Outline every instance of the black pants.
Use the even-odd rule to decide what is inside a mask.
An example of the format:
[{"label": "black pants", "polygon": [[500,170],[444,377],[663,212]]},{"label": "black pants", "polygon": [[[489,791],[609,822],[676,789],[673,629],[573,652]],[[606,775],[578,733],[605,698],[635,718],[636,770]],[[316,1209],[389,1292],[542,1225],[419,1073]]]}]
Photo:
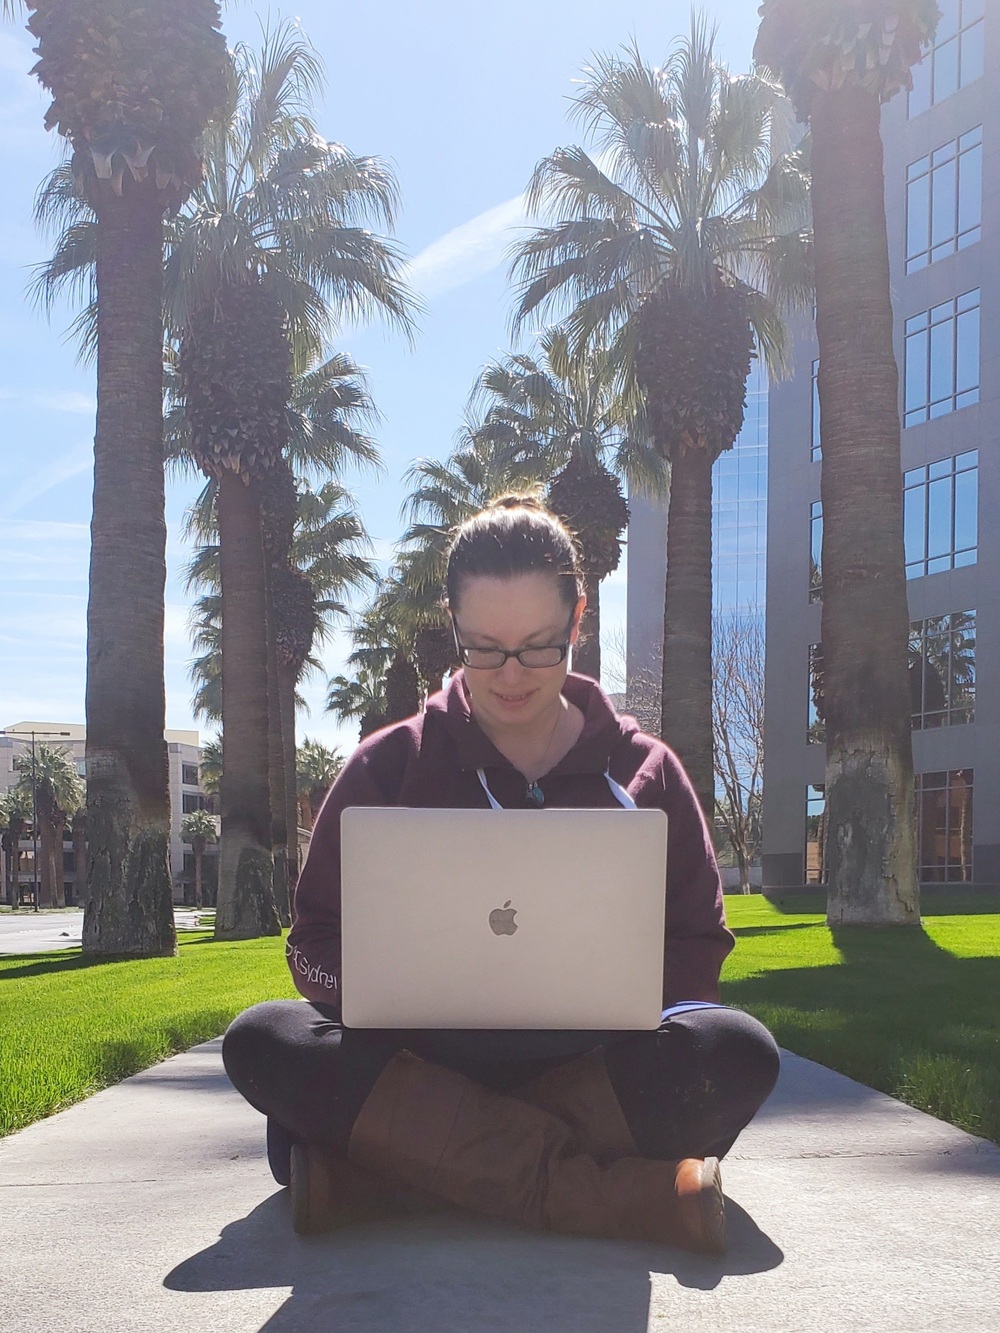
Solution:
[{"label": "black pants", "polygon": [[694,1009],[666,1018],[657,1031],[601,1033],[520,1031],[384,1030],[345,1029],[329,1010],[300,1001],[273,1001],[257,1005],[238,1016],[227,1031],[223,1047],[224,1066],[233,1084],[252,1106],[286,1129],[292,1138],[346,1152],[353,1124],[381,1071],[396,1052],[404,1049],[461,1073],[503,1094],[581,1053],[603,1044],[609,1076],[641,1156],[655,1158],[723,1156],[772,1090],[778,1074],[779,1051],[768,1030],[746,1013],[725,1007]]}]

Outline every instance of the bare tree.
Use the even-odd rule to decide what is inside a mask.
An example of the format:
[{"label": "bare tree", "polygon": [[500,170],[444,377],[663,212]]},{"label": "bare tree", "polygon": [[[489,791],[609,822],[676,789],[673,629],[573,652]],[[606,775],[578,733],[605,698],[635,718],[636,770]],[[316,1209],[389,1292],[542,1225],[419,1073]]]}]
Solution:
[{"label": "bare tree", "polygon": [[630,676],[627,669],[626,626],[620,621],[602,634],[602,669],[601,682],[606,691],[622,704],[622,711],[634,716],[645,733],[654,736],[660,736],[661,698],[661,671],[662,655],[658,652],[647,662],[635,667]]},{"label": "bare tree", "polygon": [[714,764],[718,798],[716,812],[726,831],[738,865],[742,892],[750,893],[750,867],[760,848],[764,718],[764,629],[762,616],[752,614],[716,616],[713,634],[713,724]]}]

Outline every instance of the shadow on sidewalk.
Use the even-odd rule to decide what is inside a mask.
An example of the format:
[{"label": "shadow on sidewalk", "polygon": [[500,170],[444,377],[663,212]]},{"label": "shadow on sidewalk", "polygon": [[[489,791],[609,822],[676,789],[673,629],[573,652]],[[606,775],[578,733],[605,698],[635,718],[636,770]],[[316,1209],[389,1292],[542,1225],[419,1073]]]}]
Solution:
[{"label": "shadow on sidewalk", "polygon": [[738,1205],[728,1202],[730,1252],[720,1260],[651,1244],[601,1241],[529,1232],[457,1213],[402,1218],[348,1228],[326,1236],[300,1238],[291,1233],[288,1200],[283,1190],[266,1199],[247,1216],[225,1227],[217,1243],[177,1265],[163,1281],[167,1289],[189,1293],[291,1287],[290,1295],[261,1328],[260,1333],[300,1333],[335,1328],[341,1333],[467,1333],[471,1327],[513,1333],[544,1327],[550,1333],[645,1333],[649,1323],[650,1273],[671,1273],[679,1286],[711,1291],[727,1277],[768,1271],[783,1262],[783,1254]]}]

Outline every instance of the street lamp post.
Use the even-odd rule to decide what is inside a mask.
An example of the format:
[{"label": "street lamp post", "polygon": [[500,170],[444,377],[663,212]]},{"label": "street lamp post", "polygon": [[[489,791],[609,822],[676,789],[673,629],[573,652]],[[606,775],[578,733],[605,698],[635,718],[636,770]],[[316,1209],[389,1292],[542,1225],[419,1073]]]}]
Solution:
[{"label": "street lamp post", "polygon": [[[35,737],[70,737],[71,731],[36,731],[32,729],[28,732],[10,731],[0,733],[16,739],[29,734],[31,739],[32,783],[32,846],[33,850],[32,869],[32,893],[33,909],[36,913],[39,909],[39,883],[37,859],[38,853],[37,788],[37,776]],[[19,882],[15,886],[15,894],[19,899],[20,887]]]}]

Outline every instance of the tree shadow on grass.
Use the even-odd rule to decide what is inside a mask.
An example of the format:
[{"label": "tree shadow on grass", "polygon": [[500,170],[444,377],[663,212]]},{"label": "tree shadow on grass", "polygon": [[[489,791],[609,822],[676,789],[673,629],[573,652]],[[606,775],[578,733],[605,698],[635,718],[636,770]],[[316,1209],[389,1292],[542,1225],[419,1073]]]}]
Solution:
[{"label": "tree shadow on grass", "polygon": [[466,1333],[473,1327],[513,1333],[542,1328],[551,1333],[645,1333],[649,1321],[650,1273],[672,1273],[680,1286],[711,1292],[727,1277],[767,1271],[778,1266],[785,1256],[737,1204],[729,1203],[730,1252],[720,1260],[651,1244],[598,1241],[524,1231],[455,1212],[430,1216],[393,1217],[315,1237],[298,1238],[290,1231],[287,1196],[283,1192],[272,1195],[245,1217],[225,1227],[218,1242],[176,1266],[163,1281],[169,1290],[191,1292],[292,1288],[288,1297],[263,1326],[260,1333],[297,1333],[334,1327],[341,1333]]},{"label": "tree shadow on grass", "polygon": [[724,1001],[750,1011],[769,1027],[781,1045],[974,1133],[1000,1142],[1000,1027],[996,1002],[1000,991],[1000,957],[956,957],[936,944],[921,926],[896,928],[840,927],[830,932],[843,961],[836,965],[772,970],[723,984]]},{"label": "tree shadow on grass", "polygon": [[815,930],[820,923],[813,920],[788,924],[779,924],[756,926],[730,926],[730,928],[737,937],[748,937],[772,935],[779,935],[784,936],[791,932],[804,929]]},{"label": "tree shadow on grass", "polygon": [[[77,945],[73,950],[8,955],[19,959],[18,965],[3,968],[0,956],[0,985],[4,979],[42,975],[111,964],[164,961],[163,957],[139,958],[133,955],[97,955],[83,954]],[[182,952],[192,951],[205,946],[232,943],[232,941],[219,941],[210,936],[206,938],[189,939],[178,936],[178,943]],[[278,937],[264,937],[278,944]]]}]

